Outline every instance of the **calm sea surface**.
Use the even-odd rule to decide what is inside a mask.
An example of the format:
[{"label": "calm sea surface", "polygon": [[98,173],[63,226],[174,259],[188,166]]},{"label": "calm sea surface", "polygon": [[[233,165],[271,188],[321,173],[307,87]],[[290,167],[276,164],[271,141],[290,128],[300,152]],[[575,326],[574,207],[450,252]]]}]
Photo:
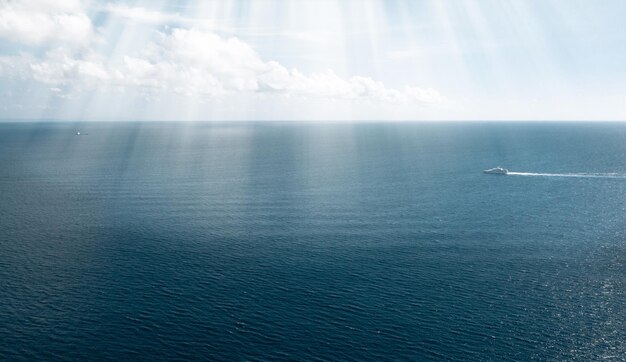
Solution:
[{"label": "calm sea surface", "polygon": [[[119,359],[300,360],[626,360],[626,124],[551,123],[0,123],[0,360]],[[485,175],[480,170],[500,165],[520,174],[503,176]]]}]

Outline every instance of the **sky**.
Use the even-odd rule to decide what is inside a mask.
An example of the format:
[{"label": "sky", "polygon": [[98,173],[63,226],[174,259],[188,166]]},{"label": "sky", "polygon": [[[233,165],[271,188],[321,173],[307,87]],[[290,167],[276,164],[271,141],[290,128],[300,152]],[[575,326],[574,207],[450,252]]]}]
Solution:
[{"label": "sky", "polygon": [[0,119],[147,120],[626,120],[626,29],[623,25],[626,2],[621,0],[335,0],[186,0],[174,1],[152,0],[0,0]]}]

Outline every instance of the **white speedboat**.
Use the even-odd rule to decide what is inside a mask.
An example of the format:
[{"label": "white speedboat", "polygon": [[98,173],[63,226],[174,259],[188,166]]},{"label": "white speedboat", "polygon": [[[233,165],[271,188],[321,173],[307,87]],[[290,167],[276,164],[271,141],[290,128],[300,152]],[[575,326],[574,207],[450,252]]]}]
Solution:
[{"label": "white speedboat", "polygon": [[502,175],[506,175],[508,174],[508,170],[504,168],[500,167],[496,167],[491,169],[483,170],[483,173],[490,174]]}]

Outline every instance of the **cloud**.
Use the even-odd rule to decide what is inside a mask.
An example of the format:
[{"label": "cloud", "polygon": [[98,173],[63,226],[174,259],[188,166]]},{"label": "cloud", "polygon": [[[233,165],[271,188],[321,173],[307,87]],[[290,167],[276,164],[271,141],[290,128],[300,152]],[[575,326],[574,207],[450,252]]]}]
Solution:
[{"label": "cloud", "polygon": [[33,80],[56,88],[128,91],[137,90],[142,95],[173,94],[195,97],[211,97],[238,94],[254,94],[281,95],[350,100],[368,100],[382,102],[422,104],[442,102],[446,99],[435,90],[407,87],[400,89],[390,88],[368,77],[358,76],[343,78],[330,71],[306,74],[296,69],[290,69],[275,61],[266,61],[248,44],[234,37],[225,38],[213,33],[195,29],[174,28],[167,33],[162,33],[139,54],[125,55],[120,62],[109,64],[100,56],[92,52],[75,52],[61,47],[48,51],[42,59],[37,60],[27,57],[14,58],[14,62],[28,62],[28,69]]},{"label": "cloud", "polygon": [[96,35],[91,19],[85,13],[81,2],[77,0],[65,0],[61,1],[49,0],[22,0],[18,1],[6,0],[0,0],[0,37],[13,42],[37,46],[52,43],[57,43],[75,46],[86,46],[95,39]]},{"label": "cloud", "polygon": [[102,85],[110,81],[111,75],[110,71],[106,69],[102,61],[98,56],[91,54],[79,59],[73,57],[64,48],[57,48],[47,53],[45,61],[33,62],[29,64],[33,80],[50,85],[70,85],[78,83],[78,82],[96,86]]},{"label": "cloud", "polygon": [[152,45],[144,58],[126,57],[126,74],[138,84],[150,84],[160,89],[169,89],[181,93],[218,94],[228,92],[272,93],[342,99],[369,99],[388,102],[403,102],[436,103],[441,102],[445,99],[435,90],[410,87],[400,89],[388,88],[382,83],[367,77],[356,76],[345,79],[330,71],[319,73],[305,74],[295,69],[289,69],[275,61],[264,61],[250,45],[234,37],[224,38],[212,33],[194,29],[189,30],[178,28],[167,34],[162,34],[158,42]]},{"label": "cloud", "polygon": [[401,89],[387,88],[382,82],[374,80],[368,77],[356,76],[345,79],[338,76],[330,70],[324,73],[314,73],[307,76],[296,69],[290,70],[275,62],[268,62],[269,70],[259,75],[259,81],[268,91],[283,92],[300,95],[342,99],[366,99],[396,103],[440,103],[446,99],[434,89],[425,89],[414,87],[405,87]]},{"label": "cloud", "polygon": [[[177,27],[158,33],[156,39],[137,52],[123,56],[115,60],[109,60],[95,51],[93,47],[98,36],[81,0],[0,0],[0,38],[45,51],[42,56],[22,51],[19,55],[0,57],[0,77],[26,79],[50,86],[57,95],[73,90],[137,92],[142,95],[173,94],[202,98],[239,94],[258,94],[407,103],[437,103],[446,100],[435,90],[410,87],[399,89],[387,87],[383,83],[364,76],[340,77],[331,70],[306,74],[294,68],[290,69],[276,61],[264,60],[251,45],[235,37],[224,37],[210,31]],[[122,18],[151,23],[193,23],[175,13],[166,13],[115,3],[106,3],[100,9]]]}]

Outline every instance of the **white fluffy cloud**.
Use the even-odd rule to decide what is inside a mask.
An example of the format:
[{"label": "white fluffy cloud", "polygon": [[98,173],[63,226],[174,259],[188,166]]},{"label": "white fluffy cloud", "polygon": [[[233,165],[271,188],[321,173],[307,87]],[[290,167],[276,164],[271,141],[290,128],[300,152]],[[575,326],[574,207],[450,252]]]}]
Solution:
[{"label": "white fluffy cloud", "polygon": [[444,97],[434,90],[414,87],[406,87],[402,89],[387,88],[382,82],[376,81],[368,77],[354,76],[347,79],[341,78],[331,71],[306,75],[296,69],[290,70],[275,62],[268,62],[269,70],[258,76],[259,80],[266,90],[284,92],[296,94],[345,99],[370,99],[389,102],[396,102],[409,103],[413,102],[424,103],[438,103],[443,101]]},{"label": "white fluffy cloud", "polygon": [[[353,100],[361,99],[388,102],[415,103],[438,103],[445,99],[435,90],[410,87],[400,89],[390,88],[381,83],[365,76],[341,77],[330,70],[323,72],[306,74],[296,69],[290,69],[275,61],[264,60],[251,45],[235,37],[226,38],[211,32],[193,28],[172,28],[138,50],[113,61],[96,52],[92,46],[97,33],[80,0],[0,0],[0,36],[13,42],[48,49],[42,57],[24,52],[20,56],[3,57],[0,62],[0,76],[17,76],[51,86],[57,95],[74,90],[138,92],[142,95],[173,94],[196,97],[244,94],[280,94],[293,96]],[[104,10],[116,16],[149,22],[174,21],[180,17],[176,14],[165,14],[121,5],[105,4]]]},{"label": "white fluffy cloud", "polygon": [[95,31],[91,20],[83,10],[82,3],[78,0],[0,0],[0,37],[13,42],[24,43],[30,45],[41,45],[47,43],[61,43],[67,45],[74,45],[85,46],[95,39]]},{"label": "white fluffy cloud", "polygon": [[150,45],[139,55],[125,56],[122,63],[106,65],[101,57],[94,56],[75,58],[60,49],[48,52],[44,60],[30,64],[33,78],[37,81],[56,86],[84,85],[140,88],[143,92],[160,93],[172,93],[193,96],[211,96],[238,93],[271,93],[339,99],[368,99],[378,101],[412,103],[437,103],[445,100],[436,90],[411,87],[396,89],[387,87],[382,83],[367,77],[356,76],[345,79],[330,71],[321,73],[305,74],[295,69],[289,69],[275,61],[264,61],[250,45],[235,38],[224,38],[209,32],[176,28],[169,33],[160,35],[159,39]]},{"label": "white fluffy cloud", "polygon": [[[394,102],[410,102],[433,103],[441,102],[444,98],[435,90],[410,87],[400,90],[386,87],[382,82],[378,82],[367,77],[357,76],[345,79],[330,71],[321,73],[305,74],[295,69],[289,69],[275,61],[263,61],[251,46],[235,38],[223,38],[215,34],[193,29],[175,29],[169,34],[162,34],[161,39],[151,46],[151,50],[144,59],[127,58],[125,62],[137,65],[142,64],[143,72],[132,74],[134,79],[141,79],[148,75],[144,82],[160,79],[163,87],[191,93],[198,91],[213,94],[221,92],[270,92],[309,96],[345,99],[369,99]],[[207,80],[199,82],[193,80]]]},{"label": "white fluffy cloud", "polygon": [[94,55],[89,55],[79,59],[72,57],[63,48],[58,48],[47,53],[45,61],[30,62],[29,66],[33,79],[39,82],[52,85],[71,85],[80,82],[97,86],[103,83],[110,81],[110,72],[105,68],[101,59]]}]

